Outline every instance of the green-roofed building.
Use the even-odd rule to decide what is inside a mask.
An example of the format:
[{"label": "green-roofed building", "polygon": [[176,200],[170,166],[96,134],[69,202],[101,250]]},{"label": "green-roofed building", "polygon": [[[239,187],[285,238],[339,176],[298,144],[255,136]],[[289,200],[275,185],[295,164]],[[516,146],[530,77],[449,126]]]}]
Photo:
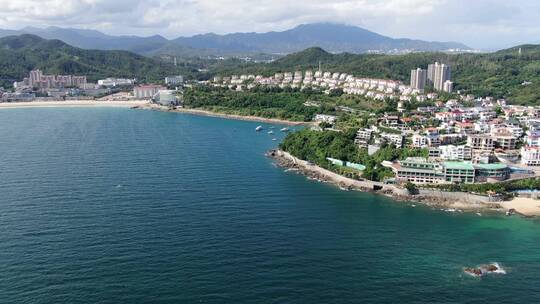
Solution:
[{"label": "green-roofed building", "polygon": [[445,181],[441,165],[437,163],[424,158],[414,157],[410,157],[392,166],[397,181],[402,182],[410,182],[418,184],[423,184],[444,183]]},{"label": "green-roofed building", "polygon": [[485,182],[491,179],[497,180],[499,181],[508,179],[510,174],[510,169],[506,164],[500,163],[495,163],[491,164],[475,164],[476,174],[476,182]]},{"label": "green-roofed building", "polygon": [[471,163],[467,162],[445,162],[443,163],[445,178],[447,182],[456,183],[475,183],[475,168]]},{"label": "green-roofed building", "polygon": [[508,179],[510,172],[509,167],[505,164],[500,163],[490,164],[474,164],[471,162],[458,161],[436,162],[421,158],[408,158],[392,166],[396,176],[396,180],[403,182],[411,182],[420,184],[431,183],[464,183],[487,182],[494,180],[498,181]]},{"label": "green-roofed building", "polygon": [[328,161],[334,165],[342,167],[345,167],[353,169],[360,171],[364,171],[366,168],[364,165],[350,162],[346,162],[338,159],[331,158],[327,158]]}]

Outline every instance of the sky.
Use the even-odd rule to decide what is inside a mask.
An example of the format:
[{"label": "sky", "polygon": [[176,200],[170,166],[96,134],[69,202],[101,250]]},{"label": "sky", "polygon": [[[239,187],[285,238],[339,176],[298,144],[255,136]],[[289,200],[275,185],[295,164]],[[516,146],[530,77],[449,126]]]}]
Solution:
[{"label": "sky", "polygon": [[53,26],[92,29],[115,35],[132,35],[147,36],[157,34],[170,38],[212,32],[220,34],[235,32],[261,32],[286,30],[301,24],[319,22],[343,23],[362,27],[381,34],[396,38],[407,38],[437,41],[455,41],[464,43],[473,48],[489,50],[503,48],[525,43],[540,43],[540,1],[535,0],[330,0],[105,0],[0,0],[0,29],[18,29],[28,26],[42,27]]}]

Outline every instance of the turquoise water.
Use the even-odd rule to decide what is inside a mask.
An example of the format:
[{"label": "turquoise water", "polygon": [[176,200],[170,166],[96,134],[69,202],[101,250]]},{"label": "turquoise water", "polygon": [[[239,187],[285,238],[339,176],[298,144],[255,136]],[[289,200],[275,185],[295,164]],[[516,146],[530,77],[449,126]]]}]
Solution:
[{"label": "turquoise water", "polygon": [[[256,123],[160,112],[90,108],[86,109],[17,109],[0,111],[0,303],[431,303],[540,303],[540,222],[515,217],[459,215],[393,202],[384,197],[344,191],[277,168],[262,154],[277,145],[266,132],[255,133]],[[462,267],[498,261],[509,273],[477,279],[462,274]]]}]

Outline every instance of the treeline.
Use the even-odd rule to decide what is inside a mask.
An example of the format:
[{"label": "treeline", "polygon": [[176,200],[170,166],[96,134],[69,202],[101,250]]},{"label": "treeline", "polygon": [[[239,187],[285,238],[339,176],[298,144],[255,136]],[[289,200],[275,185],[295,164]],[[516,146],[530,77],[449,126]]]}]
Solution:
[{"label": "treeline", "polygon": [[367,149],[360,149],[354,142],[356,135],[356,129],[350,129],[344,132],[326,131],[321,132],[305,129],[288,135],[280,146],[281,149],[303,160],[310,161],[324,168],[336,171],[340,168],[334,166],[326,159],[328,157],[361,164],[367,167],[362,173],[363,178],[376,181],[382,181],[386,178],[394,176],[391,170],[382,166],[381,162],[386,161],[392,161],[409,157],[428,157],[428,152],[424,149],[396,149],[393,145],[383,144],[379,150],[372,155],[369,155]]},{"label": "treeline", "polygon": [[[356,96],[348,96],[337,93],[328,95],[318,90],[304,90],[264,86],[258,86],[246,91],[238,92],[227,88],[203,86],[197,86],[190,88],[185,88],[183,106],[190,108],[199,108],[232,114],[258,116],[268,118],[275,118],[296,121],[311,121],[316,114],[336,114],[336,106],[346,106],[361,109],[367,109],[371,107],[381,107],[362,97]],[[305,106],[305,102],[311,102],[315,106]]]}]

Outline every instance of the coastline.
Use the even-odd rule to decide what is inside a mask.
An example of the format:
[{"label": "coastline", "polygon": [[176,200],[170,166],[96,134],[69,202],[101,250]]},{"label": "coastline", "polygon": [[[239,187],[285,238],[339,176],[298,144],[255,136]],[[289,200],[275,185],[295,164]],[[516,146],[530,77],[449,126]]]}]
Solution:
[{"label": "coastline", "polygon": [[215,112],[207,110],[196,109],[180,108],[171,109],[164,106],[153,104],[146,104],[138,107],[139,109],[154,110],[162,111],[167,112],[173,112],[191,114],[202,116],[214,117],[228,119],[248,121],[258,122],[265,123],[287,125],[292,126],[311,125],[313,122],[298,122],[280,119],[272,118],[267,118],[255,116],[244,116],[240,115]]},{"label": "coastline", "polygon": [[540,216],[540,201],[531,198],[521,197],[517,197],[513,199],[514,200],[501,202],[501,204],[504,208],[508,210],[513,209],[518,213],[524,216],[529,217],[536,217]]},{"label": "coastline", "polygon": [[294,171],[305,176],[309,179],[327,183],[337,186],[344,190],[367,192],[383,195],[391,198],[397,202],[413,203],[417,203],[449,212],[474,212],[478,213],[483,212],[499,213],[514,209],[517,214],[528,217],[540,216],[540,201],[534,207],[527,203],[520,198],[510,201],[497,201],[485,196],[476,195],[460,192],[449,192],[420,189],[418,194],[410,195],[406,189],[399,188],[394,185],[387,185],[383,183],[365,180],[361,181],[348,178],[303,160],[301,160],[282,150],[272,150],[266,155],[276,161],[277,165],[287,170]]},{"label": "coastline", "polygon": [[0,103],[0,109],[32,108],[63,107],[112,107],[129,108],[146,105],[149,102],[145,100],[127,101],[107,101],[85,100],[70,100],[66,101],[43,101],[21,102],[4,102]]},{"label": "coastline", "polygon": [[[355,180],[338,174],[331,171],[297,158],[284,151],[278,150],[272,150],[267,155],[275,160],[278,166],[300,173],[310,179],[335,185],[344,190],[349,190],[373,193],[389,197],[398,202],[420,203],[435,208],[452,212],[486,212],[505,212],[510,211],[525,217],[540,217],[540,201],[528,198],[517,197],[509,201],[498,201],[488,197],[461,192],[447,192],[436,190],[420,189],[418,194],[410,195],[407,190],[394,185],[366,180]],[[182,113],[228,119],[287,125],[291,126],[310,125],[313,122],[297,122],[277,119],[212,112],[207,110],[178,108],[174,109],[151,103],[145,100],[124,101],[70,100],[68,101],[44,101],[0,103],[0,109],[36,108],[73,107],[108,107],[127,108]]]}]

